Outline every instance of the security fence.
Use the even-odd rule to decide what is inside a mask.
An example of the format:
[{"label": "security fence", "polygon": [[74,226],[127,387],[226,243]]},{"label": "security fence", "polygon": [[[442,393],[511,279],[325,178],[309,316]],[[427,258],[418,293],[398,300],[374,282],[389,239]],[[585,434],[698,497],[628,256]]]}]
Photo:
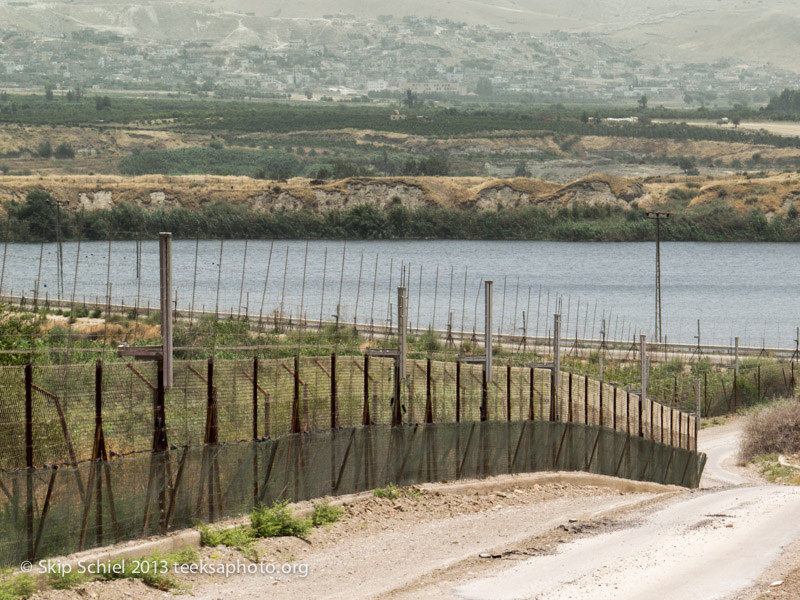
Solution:
[{"label": "security fence", "polygon": [[[0,565],[96,546],[241,513],[258,503],[287,498],[298,500],[357,491],[392,482],[400,484],[551,469],[581,470],[692,487],[698,485],[705,458],[697,453],[697,418],[691,415],[590,378],[533,367],[494,366],[490,377],[482,365],[428,360],[408,360],[404,381],[394,360],[376,356],[330,356],[277,359],[176,361],[173,387],[167,389],[161,362],[5,367],[0,370],[0,532]],[[561,380],[557,394],[551,382]]]}]

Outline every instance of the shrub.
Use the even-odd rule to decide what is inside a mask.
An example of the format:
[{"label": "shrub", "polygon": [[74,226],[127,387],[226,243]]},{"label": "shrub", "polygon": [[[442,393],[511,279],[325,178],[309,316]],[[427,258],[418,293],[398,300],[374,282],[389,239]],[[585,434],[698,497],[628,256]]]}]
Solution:
[{"label": "shrub", "polygon": [[345,513],[344,508],[330,505],[327,501],[314,505],[313,513],[311,518],[313,527],[317,527],[334,523],[343,517]]},{"label": "shrub", "polygon": [[37,147],[37,153],[40,157],[45,158],[49,158],[52,154],[52,147],[50,141],[42,141]]},{"label": "shrub", "polygon": [[88,317],[89,313],[88,308],[84,305],[77,305],[72,312],[72,317],[77,318],[83,318]]},{"label": "shrub", "polygon": [[259,537],[295,536],[301,538],[306,538],[311,529],[312,525],[311,519],[300,519],[293,517],[292,511],[288,506],[288,500],[275,503],[271,508],[264,506],[256,507],[250,514],[252,528]]},{"label": "shrub", "polygon": [[7,578],[0,577],[0,600],[17,600],[27,598],[32,595],[36,588],[34,580],[30,575],[23,574]]},{"label": "shrub", "polygon": [[385,488],[379,488],[375,489],[373,493],[375,497],[388,499],[393,500],[399,498],[402,494],[402,489],[390,482]]},{"label": "shrub", "polygon": [[75,152],[73,148],[68,142],[63,142],[57,146],[53,154],[55,158],[62,159],[67,159],[74,158]]},{"label": "shrub", "polygon": [[745,424],[740,451],[740,457],[745,462],[753,461],[754,457],[771,454],[792,454],[800,451],[800,404],[795,400],[782,400],[758,410],[750,416]]},{"label": "shrub", "polygon": [[99,308],[94,308],[89,314],[90,317],[94,319],[99,318],[101,317],[102,313],[101,309]]}]

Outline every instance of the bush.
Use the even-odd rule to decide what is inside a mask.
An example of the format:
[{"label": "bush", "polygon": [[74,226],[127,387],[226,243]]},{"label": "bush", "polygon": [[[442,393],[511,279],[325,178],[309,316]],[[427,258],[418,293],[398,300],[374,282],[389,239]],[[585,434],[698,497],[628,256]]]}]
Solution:
[{"label": "bush", "polygon": [[73,148],[68,142],[63,142],[57,146],[53,154],[54,154],[55,158],[62,159],[69,159],[74,158],[75,152]]},{"label": "bush", "polygon": [[740,457],[745,462],[751,462],[755,457],[771,454],[791,454],[800,452],[800,404],[795,400],[782,400],[760,409],[750,416],[745,424],[740,451]]},{"label": "bush", "polygon": [[94,308],[89,314],[90,317],[94,319],[99,318],[101,317],[102,313],[101,309],[99,308]]},{"label": "bush", "polygon": [[45,158],[49,158],[52,154],[52,147],[50,141],[42,141],[37,147],[37,153],[40,157]]},{"label": "bush", "polygon": [[292,516],[292,511],[288,506],[288,500],[275,503],[271,508],[266,506],[256,507],[250,514],[252,529],[260,537],[294,536],[304,539],[309,533],[312,527],[311,519],[298,519]]},{"label": "bush", "polygon": [[77,305],[72,312],[71,316],[75,318],[83,318],[88,317],[89,313],[88,308],[84,305]]},{"label": "bush", "polygon": [[345,513],[344,508],[330,505],[327,501],[314,505],[313,513],[311,518],[313,527],[317,527],[334,523],[343,517]]},{"label": "bush", "polygon": [[17,600],[27,598],[32,595],[36,588],[34,580],[30,575],[23,574],[11,577],[7,579],[0,576],[0,600]]},{"label": "bush", "polygon": [[402,489],[390,482],[385,488],[379,488],[375,489],[373,493],[375,497],[388,499],[393,500],[399,498],[402,494]]}]

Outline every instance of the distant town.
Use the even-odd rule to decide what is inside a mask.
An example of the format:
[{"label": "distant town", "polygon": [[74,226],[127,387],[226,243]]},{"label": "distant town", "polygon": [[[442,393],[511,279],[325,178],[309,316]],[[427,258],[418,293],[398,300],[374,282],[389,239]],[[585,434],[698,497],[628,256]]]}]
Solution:
[{"label": "distant town", "polygon": [[0,27],[0,86],[8,91],[49,89],[58,96],[80,87],[84,92],[130,91],[216,97],[291,98],[299,100],[368,102],[391,99],[422,103],[432,101],[629,103],[647,95],[651,106],[704,106],[760,105],[785,87],[797,87],[799,75],[767,64],[722,60],[707,65],[642,59],[633,45],[609,44],[600,37],[554,31],[544,35],[513,33],[485,26],[472,26],[447,20],[384,17],[373,21],[340,15],[316,19],[269,19],[270,35],[247,28],[242,17],[233,31],[221,38],[215,33],[206,41],[201,39],[168,41],[129,34],[124,30],[88,28],[62,33],[22,31]]}]

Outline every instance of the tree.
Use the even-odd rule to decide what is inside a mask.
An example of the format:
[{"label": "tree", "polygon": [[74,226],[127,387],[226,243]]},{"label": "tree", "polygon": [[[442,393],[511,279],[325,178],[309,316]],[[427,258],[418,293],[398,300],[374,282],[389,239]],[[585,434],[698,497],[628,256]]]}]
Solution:
[{"label": "tree", "polygon": [[515,167],[514,176],[517,177],[529,177],[530,173],[527,167],[527,163],[523,160]]},{"label": "tree", "polygon": [[48,101],[52,101],[54,98],[52,87],[46,85],[45,90],[45,99]]},{"label": "tree", "polygon": [[480,96],[491,96],[493,93],[493,86],[491,80],[485,77],[483,77],[478,81],[476,89],[476,93]]},{"label": "tree", "polygon": [[40,157],[45,158],[50,158],[52,154],[52,148],[51,144],[49,140],[46,140],[39,143],[37,147],[37,153]]},{"label": "tree", "polygon": [[645,110],[647,109],[648,99],[646,95],[642,95],[638,100],[639,108],[641,110]]},{"label": "tree", "polygon": [[305,92],[304,92],[307,99],[310,100],[313,98],[313,93],[310,91],[312,90],[305,90]]},{"label": "tree", "polygon": [[403,100],[403,102],[410,110],[418,105],[419,101],[418,95],[415,93],[413,93],[411,89],[407,89],[406,94]]},{"label": "tree", "polygon": [[739,124],[740,126],[741,121],[740,117],[736,116],[732,118],[731,121],[735,128],[738,128]]},{"label": "tree", "polygon": [[73,148],[68,142],[63,142],[57,146],[53,154],[54,154],[55,158],[62,159],[69,159],[74,158],[75,152]]},{"label": "tree", "polygon": [[106,108],[111,108],[111,99],[107,96],[100,97],[99,96],[95,98],[95,104],[97,111],[102,110]]},{"label": "tree", "polygon": [[690,171],[696,170],[696,159],[691,156],[680,156],[678,163],[679,168],[687,174],[690,174]]}]

